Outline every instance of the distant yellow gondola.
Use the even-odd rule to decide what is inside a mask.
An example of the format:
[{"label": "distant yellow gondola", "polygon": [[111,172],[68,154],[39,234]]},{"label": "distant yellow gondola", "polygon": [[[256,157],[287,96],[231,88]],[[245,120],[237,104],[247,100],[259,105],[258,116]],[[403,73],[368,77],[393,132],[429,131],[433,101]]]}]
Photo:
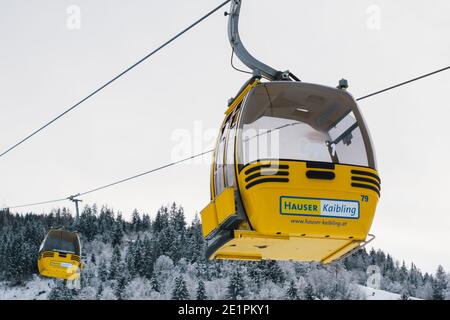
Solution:
[{"label": "distant yellow gondola", "polygon": [[67,280],[75,280],[80,278],[80,274],[83,264],[80,259],[81,255],[81,246],[79,237],[77,233],[57,229],[53,229],[48,232],[39,250],[38,267],[41,276],[57,278]]}]

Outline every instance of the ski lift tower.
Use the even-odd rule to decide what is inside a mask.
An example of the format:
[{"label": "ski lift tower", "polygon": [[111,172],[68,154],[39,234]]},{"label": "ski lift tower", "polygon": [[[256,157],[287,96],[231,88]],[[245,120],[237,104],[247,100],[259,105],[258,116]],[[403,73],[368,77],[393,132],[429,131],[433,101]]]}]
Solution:
[{"label": "ski lift tower", "polygon": [[68,196],[68,201],[69,200],[75,203],[76,213],[76,217],[75,222],[78,223],[79,219],[79,207],[78,203],[83,201],[80,199],[75,198],[80,195],[78,193],[77,195],[73,195],[69,197]]}]

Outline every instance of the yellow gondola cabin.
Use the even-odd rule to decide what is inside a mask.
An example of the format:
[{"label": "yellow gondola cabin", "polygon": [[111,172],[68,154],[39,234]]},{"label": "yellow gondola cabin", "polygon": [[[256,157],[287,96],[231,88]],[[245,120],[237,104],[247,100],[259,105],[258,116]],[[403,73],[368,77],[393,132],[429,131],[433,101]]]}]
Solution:
[{"label": "yellow gondola cabin", "polygon": [[75,280],[80,278],[80,273],[83,265],[80,259],[81,255],[81,246],[79,237],[77,233],[57,229],[53,229],[49,231],[41,245],[39,252],[38,265],[39,273],[43,276],[57,278],[67,280]]},{"label": "yellow gondola cabin", "polygon": [[328,262],[336,260],[365,243],[371,226],[380,193],[380,181],[376,169],[374,153],[369,133],[355,101],[346,90],[299,82],[285,81],[260,82],[259,78],[253,78],[229,105],[216,147],[211,177],[211,202],[201,213],[203,232],[208,244],[207,254],[210,259],[258,260],[265,259]]}]

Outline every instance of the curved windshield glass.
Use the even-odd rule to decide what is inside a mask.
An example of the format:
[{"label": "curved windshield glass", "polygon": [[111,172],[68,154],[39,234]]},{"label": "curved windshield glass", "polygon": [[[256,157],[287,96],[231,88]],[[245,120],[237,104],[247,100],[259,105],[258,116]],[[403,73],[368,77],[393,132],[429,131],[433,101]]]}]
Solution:
[{"label": "curved windshield glass", "polygon": [[55,251],[68,253],[72,253],[80,255],[80,248],[77,235],[73,233],[61,231],[50,231],[44,243],[42,251]]},{"label": "curved windshield glass", "polygon": [[242,166],[263,159],[277,159],[328,162],[371,167],[375,168],[375,162],[369,136],[365,127],[364,122],[352,97],[345,91],[318,85],[295,82],[271,82],[258,85],[249,94],[245,101],[240,121],[239,140],[239,161]]}]

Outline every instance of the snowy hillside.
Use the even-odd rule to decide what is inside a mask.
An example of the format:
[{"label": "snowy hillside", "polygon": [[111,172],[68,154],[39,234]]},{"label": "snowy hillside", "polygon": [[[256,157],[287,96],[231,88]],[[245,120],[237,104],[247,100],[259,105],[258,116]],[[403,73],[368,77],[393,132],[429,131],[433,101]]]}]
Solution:
[{"label": "snowy hillside", "polygon": [[53,284],[53,280],[41,278],[35,275],[32,280],[28,281],[25,285],[21,286],[9,286],[4,283],[0,283],[0,300],[46,300]]},{"label": "snowy hillside", "polygon": [[[394,293],[382,290],[372,288],[360,285],[359,284],[359,288],[365,295],[366,300],[401,300],[402,296],[399,294]],[[409,300],[422,300],[417,298],[413,297],[408,297]]]},{"label": "snowy hillside", "polygon": [[[76,225],[67,209],[57,210],[45,215],[40,214],[14,215],[6,211],[0,211],[0,291],[0,299],[174,299],[178,300],[191,299],[294,299],[396,299],[414,297],[425,299],[450,299],[449,277],[440,266],[435,275],[423,274],[413,263],[409,268],[381,250],[361,250],[337,264],[326,266],[313,263],[280,262],[272,261],[209,261],[204,258],[205,246],[199,219],[186,223],[183,209],[175,204],[170,207],[162,207],[151,220],[148,214],[142,215],[135,211],[130,222],[123,220],[121,214],[115,214],[110,208],[85,207]],[[67,229],[75,229],[80,233],[83,247],[82,259],[86,266],[83,270],[79,289],[68,289],[61,281],[37,277],[37,254],[39,246],[48,229],[53,226],[63,226]],[[364,287],[369,277],[369,270],[379,270],[381,291]]]}]

